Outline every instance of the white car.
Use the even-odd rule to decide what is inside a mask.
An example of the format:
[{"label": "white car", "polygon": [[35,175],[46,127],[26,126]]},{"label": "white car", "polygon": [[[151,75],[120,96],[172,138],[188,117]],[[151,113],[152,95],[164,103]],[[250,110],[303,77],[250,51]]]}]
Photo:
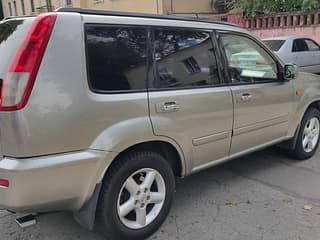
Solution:
[{"label": "white car", "polygon": [[291,36],[287,36],[285,37],[276,37],[262,40],[262,41],[273,51],[286,63],[290,63],[295,64],[299,67],[301,71],[313,73],[320,73],[320,48],[319,44],[315,41],[307,37]]}]

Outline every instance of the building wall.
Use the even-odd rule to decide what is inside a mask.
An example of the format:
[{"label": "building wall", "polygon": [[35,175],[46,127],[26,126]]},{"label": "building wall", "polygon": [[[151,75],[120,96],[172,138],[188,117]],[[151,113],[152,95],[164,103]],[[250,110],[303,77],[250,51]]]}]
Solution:
[{"label": "building wall", "polygon": [[187,14],[196,13],[212,13],[212,7],[214,4],[215,0],[163,0],[164,9],[164,13],[167,14],[175,13],[179,14],[183,14],[183,13]]},{"label": "building wall", "polygon": [[[32,14],[31,9],[31,2],[32,0],[2,0],[2,5],[3,9],[4,17],[10,16],[9,3],[11,4],[12,13],[13,17],[15,15],[19,16],[26,15],[30,15]],[[22,6],[22,1],[24,2],[25,13],[23,13]],[[37,1],[39,0],[33,0],[34,2],[35,5],[37,5]],[[16,2],[16,11],[15,13],[14,2]]]},{"label": "building wall", "polygon": [[256,17],[252,19],[245,19],[238,16],[228,15],[228,21],[238,24],[243,27],[249,30],[256,36],[260,38],[267,38],[283,36],[303,36],[311,38],[315,40],[320,44],[320,12],[290,12],[286,13],[277,13],[265,15],[261,15]]},{"label": "building wall", "polygon": [[[120,0],[116,1],[112,0],[69,0],[72,4],[68,4],[68,0],[54,0],[49,0],[49,9],[53,10],[60,7],[77,7],[95,9],[115,11],[122,11],[137,12],[148,13],[163,14],[163,0]],[[8,7],[8,3],[11,2],[13,15],[22,16],[22,7],[21,0],[6,0],[1,0],[3,4],[4,8],[4,16],[11,16]],[[46,0],[34,0],[36,10],[35,14],[48,11],[48,5]],[[30,0],[22,0],[25,3],[26,15],[34,14],[31,10]],[[14,1],[16,1],[17,8],[17,12],[15,15],[13,4]]]},{"label": "building wall", "polygon": [[97,9],[108,10],[119,11],[123,11],[149,13],[162,14],[162,0],[124,0],[118,1],[110,0],[106,0],[99,2],[95,3],[95,2],[91,0],[92,1],[83,1],[83,4],[80,6],[84,8]]},{"label": "building wall", "polygon": [[[184,14],[198,16],[200,16],[195,14],[204,14],[205,17],[216,11],[213,8],[219,0],[33,0],[35,5],[36,10],[33,14],[31,10],[30,0],[22,0],[25,4],[26,11],[26,15],[36,14],[61,7],[77,7],[95,9],[117,11],[142,12],[143,13],[168,14]],[[13,2],[16,1],[17,7],[17,15],[22,15],[21,6],[21,0],[4,0],[0,0],[3,4],[4,12],[4,16],[9,16],[8,2],[11,2],[13,10]]]},{"label": "building wall", "polygon": [[271,29],[257,30],[253,30],[252,33],[256,36],[262,39],[267,38],[283,36],[300,36],[307,37],[313,39],[319,43],[320,45],[320,26],[311,26],[309,27],[296,27],[285,29]]}]

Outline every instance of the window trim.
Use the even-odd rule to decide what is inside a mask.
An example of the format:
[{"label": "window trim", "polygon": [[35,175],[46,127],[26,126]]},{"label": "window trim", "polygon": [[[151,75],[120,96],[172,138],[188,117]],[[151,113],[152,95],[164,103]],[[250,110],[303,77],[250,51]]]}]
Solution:
[{"label": "window trim", "polygon": [[[282,64],[270,50],[262,43],[252,36],[248,34],[238,32],[234,31],[226,31],[220,30],[218,31],[217,32],[217,39],[221,56],[221,60],[223,61],[224,69],[224,73],[227,78],[227,85],[230,86],[235,86],[250,85],[259,84],[278,83],[283,83],[284,81],[282,75],[283,77],[283,70],[284,66]],[[252,41],[265,51],[277,65],[277,79],[273,80],[273,79],[262,81],[254,82],[246,82],[234,83],[232,82],[230,74],[228,70],[228,62],[226,54],[224,50],[222,40],[220,36],[221,34],[228,35],[233,35],[241,37],[246,38]]]},{"label": "window trim", "polygon": [[[308,44],[307,45],[306,41],[310,41],[314,43],[317,47],[318,45],[318,50],[319,52],[320,50],[320,45],[314,40],[310,38],[295,38],[297,39],[293,39],[292,42],[292,53],[300,53],[313,52],[317,51],[317,50],[310,50]],[[306,45],[308,48],[308,50],[306,51],[293,51],[294,49],[294,42],[297,40],[304,40]]]},{"label": "window trim", "polygon": [[[205,28],[183,27],[175,26],[170,27],[155,25],[122,24],[102,23],[87,22],[83,24],[84,43],[85,53],[85,68],[88,86],[91,92],[98,94],[107,94],[111,95],[116,94],[122,94],[143,93],[148,92],[171,91],[176,91],[198,89],[205,89],[212,88],[225,87],[230,86],[229,81],[225,72],[224,68],[225,68],[224,64],[222,60],[220,47],[217,38],[217,34],[218,30],[215,29]],[[124,27],[133,28],[138,28],[145,29],[147,34],[147,56],[146,87],[145,89],[135,90],[102,90],[94,89],[90,81],[89,66],[88,51],[86,29],[87,25],[94,26],[117,27],[126,28]],[[154,29],[165,29],[169,30],[173,29],[176,30],[201,31],[207,32],[210,34],[210,38],[214,51],[214,55],[216,59],[218,71],[218,79],[220,84],[203,86],[176,87],[172,88],[154,88],[152,81],[159,81],[158,72],[156,66],[156,62],[154,58],[155,55],[153,42],[154,42]],[[152,77],[148,76],[148,72],[152,72]]]},{"label": "window trim", "polygon": [[137,28],[144,29],[146,32],[147,47],[146,45],[147,56],[148,56],[146,61],[147,69],[151,68],[150,67],[149,64],[150,64],[148,59],[150,54],[149,43],[150,34],[149,33],[150,30],[148,26],[136,25],[119,24],[99,23],[84,23],[83,29],[84,33],[84,37],[85,59],[85,68],[88,86],[91,91],[91,92],[99,94],[107,94],[111,95],[116,94],[123,94],[142,93],[146,93],[148,90],[148,71],[146,72],[145,87],[144,89],[130,90],[101,90],[93,88],[91,81],[89,70],[89,69],[88,46],[86,30],[87,25],[94,26],[114,27],[129,28]]},{"label": "window trim", "polygon": [[[181,27],[171,26],[170,27],[153,25],[151,27],[150,25],[151,36],[150,43],[154,43],[154,31],[157,30],[170,30],[193,31],[197,31],[208,32],[210,36],[210,40],[213,48],[215,50],[214,54],[217,65],[218,71],[218,80],[220,84],[213,85],[199,86],[187,86],[179,87],[159,88],[155,88],[151,80],[149,80],[148,91],[150,92],[173,91],[189,90],[196,89],[206,89],[210,88],[225,87],[229,85],[222,82],[222,70],[219,63],[220,62],[219,55],[218,47],[214,39],[215,33],[216,31],[213,27],[212,29],[206,28]],[[159,81],[160,77],[158,72],[157,69],[157,65],[155,59],[155,51],[154,44],[151,44],[152,48],[151,50],[152,56],[151,61],[152,59],[153,77],[152,81]]]}]

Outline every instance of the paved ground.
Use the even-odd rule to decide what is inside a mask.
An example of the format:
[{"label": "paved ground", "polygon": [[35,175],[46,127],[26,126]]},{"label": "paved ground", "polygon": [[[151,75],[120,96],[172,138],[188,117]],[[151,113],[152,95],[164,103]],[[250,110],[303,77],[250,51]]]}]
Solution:
[{"label": "paved ground", "polygon": [[[320,152],[310,161],[300,162],[291,160],[282,153],[275,149],[269,149],[202,172],[185,179],[178,184],[174,205],[169,217],[163,226],[150,240],[212,240],[315,240],[320,239]],[[0,240],[9,240],[102,240],[99,235],[80,228],[73,220],[72,215],[65,213],[59,213],[39,216],[37,225],[24,230],[18,228],[14,222],[15,216],[4,211],[0,213]],[[304,205],[312,205],[312,210],[305,210]]]}]

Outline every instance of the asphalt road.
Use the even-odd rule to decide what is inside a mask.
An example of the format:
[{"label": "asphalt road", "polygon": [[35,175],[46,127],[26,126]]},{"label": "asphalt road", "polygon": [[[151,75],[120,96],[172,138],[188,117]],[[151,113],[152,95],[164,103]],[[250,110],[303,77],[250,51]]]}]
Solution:
[{"label": "asphalt road", "polygon": [[[230,162],[189,177],[179,182],[177,188],[174,205],[167,220],[159,231],[149,239],[166,240],[251,240],[313,240],[320,239],[320,153],[310,160],[301,162],[290,159],[279,150],[272,148]],[[14,223],[15,215],[0,210],[0,240],[102,240],[103,238],[96,233],[86,231],[77,225],[69,213],[58,213],[39,216],[37,225],[26,229],[21,229]],[[312,210],[305,210],[308,206]]]}]

